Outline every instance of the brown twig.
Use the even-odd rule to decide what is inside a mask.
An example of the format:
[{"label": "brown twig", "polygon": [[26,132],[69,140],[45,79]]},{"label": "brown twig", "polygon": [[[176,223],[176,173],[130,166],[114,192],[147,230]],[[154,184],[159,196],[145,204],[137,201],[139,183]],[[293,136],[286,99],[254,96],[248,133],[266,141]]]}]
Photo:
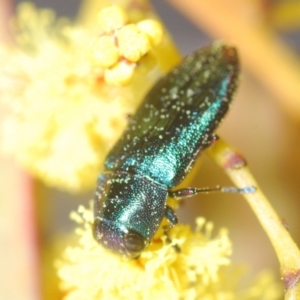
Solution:
[{"label": "brown twig", "polygon": [[241,188],[253,186],[257,190],[253,193],[243,194],[258,219],[269,238],[277,255],[280,264],[282,279],[285,285],[286,293],[285,299],[299,299],[300,293],[300,253],[299,249],[295,243],[284,225],[259,187],[249,170],[244,159],[237,151],[220,139],[208,150],[208,154],[217,162],[236,185]]}]

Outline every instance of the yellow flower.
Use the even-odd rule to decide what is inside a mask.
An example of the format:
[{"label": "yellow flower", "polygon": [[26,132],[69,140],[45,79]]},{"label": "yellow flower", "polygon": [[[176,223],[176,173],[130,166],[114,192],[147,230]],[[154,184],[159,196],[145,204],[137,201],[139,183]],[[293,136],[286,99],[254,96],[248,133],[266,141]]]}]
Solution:
[{"label": "yellow flower", "polygon": [[[55,263],[61,280],[61,288],[67,292],[65,299],[79,300],[86,299],[194,299],[208,300],[212,299],[237,300],[270,300],[281,299],[282,295],[280,286],[269,272],[261,273],[251,286],[245,288],[241,288],[242,271],[241,267],[233,266],[230,260],[232,250],[226,229],[221,229],[215,237],[212,236],[213,224],[201,218],[197,219],[195,232],[187,225],[180,224],[174,227],[169,233],[172,243],[167,243],[164,235],[158,235],[147,249],[137,260],[128,260],[112,253],[98,245],[92,236],[91,228],[93,220],[92,210],[79,206],[78,213],[73,212],[70,217],[81,225],[75,230],[79,238],[79,242],[77,246],[66,248],[63,259]],[[176,251],[174,244],[180,248],[180,252]]]},{"label": "yellow flower", "polygon": [[124,10],[116,5],[102,10],[95,21],[95,31],[86,29],[65,19],[56,19],[53,12],[46,9],[38,10],[29,2],[19,6],[18,13],[14,23],[15,33],[15,46],[0,47],[0,85],[1,101],[7,105],[11,112],[3,124],[2,149],[15,156],[21,164],[48,184],[73,191],[78,191],[88,188],[94,188],[96,177],[102,168],[105,156],[120,135],[127,122],[126,117],[134,112],[143,95],[162,73],[157,63],[154,49],[162,40],[162,26],[156,20],[142,20],[132,24]]}]

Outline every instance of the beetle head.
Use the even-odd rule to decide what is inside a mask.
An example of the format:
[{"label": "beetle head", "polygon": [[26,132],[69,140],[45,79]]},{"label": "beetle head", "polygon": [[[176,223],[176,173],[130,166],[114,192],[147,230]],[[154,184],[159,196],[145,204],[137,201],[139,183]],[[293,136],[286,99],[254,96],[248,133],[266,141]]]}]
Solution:
[{"label": "beetle head", "polygon": [[140,175],[118,171],[113,173],[101,174],[99,177],[97,190],[95,194],[94,205],[94,210],[95,218],[93,227],[93,231],[95,239],[106,248],[124,256],[130,258],[137,258],[150,242],[157,230],[165,214],[165,204],[167,196],[167,190]]},{"label": "beetle head", "polygon": [[95,239],[99,242],[105,247],[111,250],[129,258],[137,258],[148,244],[147,239],[138,232],[134,230],[125,228],[127,227],[118,223],[103,219],[99,217],[95,219],[93,226],[93,231]]}]

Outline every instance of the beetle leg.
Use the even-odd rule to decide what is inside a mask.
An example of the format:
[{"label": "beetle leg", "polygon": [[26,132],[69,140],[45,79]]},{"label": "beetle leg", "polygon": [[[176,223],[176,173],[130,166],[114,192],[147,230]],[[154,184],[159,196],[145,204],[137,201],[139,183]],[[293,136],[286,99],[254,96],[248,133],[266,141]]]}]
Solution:
[{"label": "beetle leg", "polygon": [[168,192],[169,196],[169,197],[180,200],[181,199],[191,197],[200,193],[223,192],[240,193],[245,194],[249,193],[253,193],[256,191],[256,187],[250,186],[242,188],[232,187],[221,186],[217,186],[215,187],[194,188],[190,187]]},{"label": "beetle leg", "polygon": [[131,120],[132,116],[132,114],[126,114],[125,117],[126,120],[129,121]]},{"label": "beetle leg", "polygon": [[169,225],[167,229],[169,229],[173,227],[178,223],[178,219],[174,211],[171,207],[167,205],[166,207],[165,214],[166,219],[169,221]]},{"label": "beetle leg", "polygon": [[[168,234],[168,230],[173,227],[178,223],[178,219],[174,211],[170,206],[166,206],[165,215],[166,219],[169,221],[169,225],[168,226],[164,226],[163,231],[164,229],[164,235],[166,236],[166,240],[168,243],[172,243],[172,239],[170,238]],[[180,247],[176,244],[173,245],[174,250],[178,253],[182,252],[181,251]]]},{"label": "beetle leg", "polygon": [[217,134],[213,133],[212,136],[211,145],[217,141],[219,140],[219,136]]}]

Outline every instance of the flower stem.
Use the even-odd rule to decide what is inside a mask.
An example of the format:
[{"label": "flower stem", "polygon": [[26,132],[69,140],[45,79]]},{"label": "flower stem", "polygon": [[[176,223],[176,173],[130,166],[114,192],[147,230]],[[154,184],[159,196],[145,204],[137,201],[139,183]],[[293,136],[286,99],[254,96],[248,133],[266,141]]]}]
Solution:
[{"label": "flower stem", "polygon": [[285,285],[286,293],[285,299],[300,299],[298,298],[294,298],[300,295],[300,253],[299,249],[295,243],[279,217],[259,187],[249,170],[243,157],[234,149],[224,141],[220,139],[208,150],[209,156],[215,160],[220,165],[235,184],[239,187],[255,186],[256,191],[252,193],[244,194],[245,197],[269,238],[275,250],[280,264],[282,279]]}]

